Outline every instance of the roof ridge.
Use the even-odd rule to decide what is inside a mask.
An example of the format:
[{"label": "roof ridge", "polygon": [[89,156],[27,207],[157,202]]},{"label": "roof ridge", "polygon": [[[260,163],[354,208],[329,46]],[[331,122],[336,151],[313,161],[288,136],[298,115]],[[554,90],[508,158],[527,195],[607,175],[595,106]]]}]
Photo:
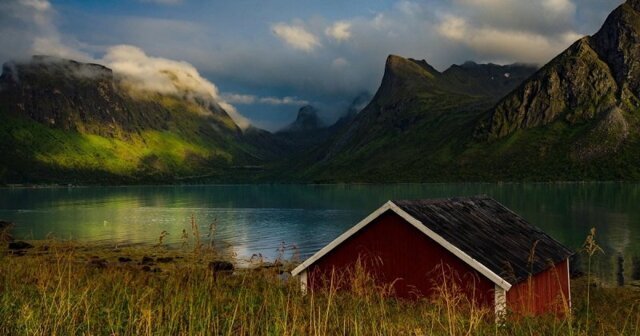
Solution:
[{"label": "roof ridge", "polygon": [[485,199],[496,200],[487,194],[476,194],[478,195],[466,196],[457,196],[451,197],[435,198],[413,199],[396,199],[390,201],[392,202],[415,202],[432,203],[436,203],[450,201],[478,200]]}]

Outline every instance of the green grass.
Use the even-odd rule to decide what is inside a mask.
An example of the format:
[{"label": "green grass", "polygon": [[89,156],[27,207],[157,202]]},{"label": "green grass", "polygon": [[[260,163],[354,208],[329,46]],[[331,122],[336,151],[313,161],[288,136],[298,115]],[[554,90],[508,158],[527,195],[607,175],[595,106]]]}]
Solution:
[{"label": "green grass", "polygon": [[[212,143],[208,143],[201,139],[193,139],[170,130],[144,130],[124,136],[109,137],[72,131],[66,131],[50,127],[24,119],[12,118],[0,113],[0,140],[7,171],[23,175],[22,179],[36,181],[41,178],[45,180],[65,179],[70,182],[74,180],[74,172],[88,172],[86,178],[91,181],[91,175],[121,177],[117,181],[142,178],[152,175],[159,175],[164,177],[196,175],[212,171],[217,166],[230,164],[233,159],[232,150],[226,150]],[[75,176],[79,181],[83,176]]]},{"label": "green grass", "polygon": [[[207,269],[208,262],[221,257],[214,251],[204,249],[153,247],[98,247],[76,243],[49,241],[36,243],[36,248],[24,256],[12,256],[3,251],[0,257],[0,333],[8,335],[295,335],[465,335],[637,335],[640,331],[640,290],[629,288],[608,288],[596,286],[590,290],[591,315],[588,329],[585,309],[587,284],[585,278],[574,280],[572,289],[573,313],[563,317],[548,316],[507,319],[503,325],[496,325],[490,312],[471,305],[454,292],[443,292],[443,296],[415,301],[395,300],[385,288],[374,285],[364,271],[357,273],[351,278],[353,291],[328,289],[302,294],[295,280],[282,280],[275,269],[241,270],[232,275],[217,275]],[[139,263],[143,256],[172,256],[174,261],[153,265],[161,272],[145,272]],[[117,262],[119,256],[129,256],[134,261],[127,263]],[[102,265],[95,264],[95,259],[107,261]]]}]

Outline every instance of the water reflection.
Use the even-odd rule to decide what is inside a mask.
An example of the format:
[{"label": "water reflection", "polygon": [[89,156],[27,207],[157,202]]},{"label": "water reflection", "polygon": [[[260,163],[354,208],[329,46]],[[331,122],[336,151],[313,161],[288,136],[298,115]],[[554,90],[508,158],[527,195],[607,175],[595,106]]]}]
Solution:
[{"label": "water reflection", "polygon": [[282,243],[297,245],[301,257],[308,256],[389,199],[433,198],[487,194],[497,199],[572,248],[579,249],[590,227],[597,228],[597,238],[606,253],[593,261],[600,276],[617,283],[621,276],[625,279],[640,278],[640,212],[637,205],[640,200],[640,189],[638,184],[606,183],[564,184],[458,184],[340,185],[246,185],[61,188],[43,189],[0,189],[0,218],[17,222],[16,235],[28,238],[42,238],[51,233],[62,238],[102,241],[155,242],[163,230],[171,233],[164,241],[180,243],[183,229],[190,231],[192,214],[196,220],[201,233],[206,236],[210,223],[216,222],[216,242],[228,243],[238,255],[246,257],[259,253],[272,258]]}]

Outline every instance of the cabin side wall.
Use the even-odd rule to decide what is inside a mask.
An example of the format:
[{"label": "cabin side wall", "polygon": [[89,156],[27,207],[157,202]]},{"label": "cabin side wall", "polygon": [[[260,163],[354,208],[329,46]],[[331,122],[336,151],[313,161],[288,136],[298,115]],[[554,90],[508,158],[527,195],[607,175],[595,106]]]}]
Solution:
[{"label": "cabin side wall", "polygon": [[562,314],[568,311],[570,304],[570,286],[568,258],[547,270],[538,274],[515,285],[507,292],[507,308],[509,312],[524,316],[539,315],[552,312],[550,313]]},{"label": "cabin side wall", "polygon": [[[330,286],[333,276],[333,285],[342,286],[349,282],[348,278],[352,276],[358,263],[380,285],[392,285],[394,295],[405,298],[412,298],[432,295],[438,286],[445,284],[451,288],[451,284],[456,283],[461,291],[468,297],[493,310],[494,285],[491,281],[393,212],[387,211],[364,228],[311,265],[308,270],[308,286],[312,289]],[[443,277],[449,281],[443,282]]]}]

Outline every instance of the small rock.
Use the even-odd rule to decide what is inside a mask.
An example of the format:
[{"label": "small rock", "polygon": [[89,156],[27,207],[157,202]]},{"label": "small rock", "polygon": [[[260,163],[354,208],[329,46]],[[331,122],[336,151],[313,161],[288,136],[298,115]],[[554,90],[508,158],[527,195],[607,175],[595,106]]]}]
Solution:
[{"label": "small rock", "polygon": [[145,255],[142,259],[141,264],[145,265],[150,264],[152,264],[154,260],[153,258],[146,256]]},{"label": "small rock", "polygon": [[27,253],[26,252],[25,250],[14,250],[16,251],[11,251],[11,254],[14,256],[23,256]]},{"label": "small rock", "polygon": [[150,272],[151,271],[151,267],[147,265],[146,265],[142,267],[142,270],[146,272]]},{"label": "small rock", "polygon": [[98,268],[106,268],[108,264],[108,262],[104,259],[92,259],[89,263],[89,264]]},{"label": "small rock", "polygon": [[22,241],[18,241],[14,242],[10,242],[8,246],[9,249],[12,250],[20,250],[33,248],[34,246],[26,242]]},{"label": "small rock", "polygon": [[234,266],[231,262],[225,261],[214,261],[209,263],[209,269],[211,269],[214,273],[223,272],[233,272],[234,268]]},{"label": "small rock", "polygon": [[168,263],[173,261],[175,259],[172,257],[160,257],[155,260],[159,263]]},{"label": "small rock", "polygon": [[118,260],[119,262],[124,263],[131,262],[132,260],[131,258],[127,257],[119,257]]}]

